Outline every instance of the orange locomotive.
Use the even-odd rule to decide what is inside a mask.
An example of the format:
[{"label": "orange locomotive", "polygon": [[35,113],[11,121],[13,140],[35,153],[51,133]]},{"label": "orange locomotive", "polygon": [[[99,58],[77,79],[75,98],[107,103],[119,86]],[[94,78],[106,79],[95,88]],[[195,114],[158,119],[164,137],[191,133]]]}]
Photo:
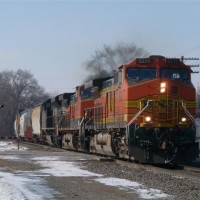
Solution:
[{"label": "orange locomotive", "polygon": [[[196,93],[191,81],[191,69],[178,59],[169,59],[162,56],[151,56],[148,58],[138,58],[114,71],[113,77],[92,80],[83,85],[77,87],[75,93],[68,93],[58,96],[53,100],[48,100],[42,104],[41,115],[45,117],[51,121],[51,117],[57,122],[49,126],[50,127],[41,125],[41,134],[43,138],[50,138],[49,141],[66,149],[74,149],[113,156],[127,159],[131,159],[139,162],[156,163],[185,162],[191,161],[198,157],[199,145],[196,139],[195,103]],[[65,106],[65,111],[57,115],[53,110],[63,110]],[[57,104],[53,103],[56,100]]]}]

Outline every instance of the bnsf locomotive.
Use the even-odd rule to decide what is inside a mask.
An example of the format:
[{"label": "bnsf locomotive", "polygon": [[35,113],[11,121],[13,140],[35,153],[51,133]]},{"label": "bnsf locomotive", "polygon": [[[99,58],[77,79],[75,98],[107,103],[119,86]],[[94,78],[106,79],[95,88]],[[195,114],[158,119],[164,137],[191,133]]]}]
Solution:
[{"label": "bnsf locomotive", "polygon": [[134,160],[143,163],[179,163],[191,161],[198,157],[199,149],[199,145],[196,139],[195,102],[196,95],[194,86],[191,81],[191,68],[178,59],[171,59],[160,56],[151,56],[148,58],[138,58],[120,67],[114,71],[113,76],[99,79],[95,79],[76,87],[75,93],[64,93],[48,100],[30,110],[25,111],[21,116],[20,129],[20,136],[25,139],[57,146],[61,148],[114,156],[121,158]]}]

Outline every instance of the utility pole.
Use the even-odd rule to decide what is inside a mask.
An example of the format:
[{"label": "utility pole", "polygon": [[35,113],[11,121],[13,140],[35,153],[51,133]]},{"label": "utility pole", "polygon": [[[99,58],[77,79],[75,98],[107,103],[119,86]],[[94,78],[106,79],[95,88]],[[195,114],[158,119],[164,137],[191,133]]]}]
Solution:
[{"label": "utility pole", "polygon": [[20,116],[18,112],[16,115],[16,131],[18,146],[18,151],[19,149],[19,139],[20,125]]}]

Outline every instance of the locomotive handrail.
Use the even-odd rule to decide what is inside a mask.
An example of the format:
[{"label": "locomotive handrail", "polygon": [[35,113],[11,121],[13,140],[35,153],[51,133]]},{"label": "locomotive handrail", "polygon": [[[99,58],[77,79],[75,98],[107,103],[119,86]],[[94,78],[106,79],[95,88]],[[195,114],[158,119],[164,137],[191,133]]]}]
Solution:
[{"label": "locomotive handrail", "polygon": [[[85,116],[86,118],[85,113],[84,115],[79,123],[79,125],[81,128],[84,122]],[[104,106],[95,106],[97,107],[93,106],[95,107],[89,107],[91,108],[84,109],[84,112],[88,110],[94,109],[97,108],[101,108]],[[88,122],[92,120],[90,118],[85,124],[86,126]]]},{"label": "locomotive handrail", "polygon": [[[59,129],[58,131],[59,127],[59,126],[63,118],[63,115],[60,115],[61,117],[56,125],[56,134],[58,137],[59,133]],[[59,117],[59,116],[58,115],[58,117]]]},{"label": "locomotive handrail", "polygon": [[83,116],[81,122],[79,122],[79,126],[82,127],[83,121],[84,123],[85,116]]},{"label": "locomotive handrail", "polygon": [[196,131],[196,136],[195,140],[198,142],[200,139],[200,138],[197,132],[199,129],[199,122],[198,124],[196,119],[195,121],[195,119],[190,113],[185,106],[183,100],[182,102],[182,106],[185,112],[191,120],[195,125]]},{"label": "locomotive handrail", "polygon": [[[93,126],[94,127],[96,126],[95,121],[97,124],[97,120],[102,120],[101,124],[102,126],[105,125],[106,122],[103,122],[103,115],[105,114],[104,110],[105,106],[101,105],[97,106],[94,106],[83,110],[85,111],[83,112],[92,111],[92,117],[89,118],[87,122],[81,120],[82,123],[78,124],[81,125],[82,125],[83,121],[85,125],[86,125],[93,120],[94,121]],[[98,108],[102,109],[100,112],[96,109],[100,109]],[[85,114],[83,118],[85,119],[86,115]],[[102,119],[97,118],[99,117]]]},{"label": "locomotive handrail", "polygon": [[183,100],[182,102],[182,106],[185,112],[191,120],[195,125],[197,127],[199,125],[195,119],[190,113],[185,106]]},{"label": "locomotive handrail", "polygon": [[149,106],[149,102],[154,101],[152,100],[148,100],[146,106],[141,110],[127,123],[126,128],[126,139],[127,137],[129,132],[129,128],[133,121],[135,121],[140,114]]}]

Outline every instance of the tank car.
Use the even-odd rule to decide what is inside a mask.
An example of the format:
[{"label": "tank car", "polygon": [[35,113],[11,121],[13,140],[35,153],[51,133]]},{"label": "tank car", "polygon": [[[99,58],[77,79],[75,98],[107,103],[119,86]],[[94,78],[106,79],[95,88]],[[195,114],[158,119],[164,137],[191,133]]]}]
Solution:
[{"label": "tank car", "polygon": [[42,141],[40,136],[41,132],[41,122],[40,118],[41,114],[41,105],[36,105],[32,110],[32,114],[31,118],[32,120],[32,133],[33,137],[32,135],[33,142],[34,142],[38,143]]},{"label": "tank car", "polygon": [[20,126],[19,133],[19,137],[22,139],[30,141],[32,140],[32,117],[31,119],[32,115],[32,109],[27,109],[23,111],[20,115],[19,126]]}]

